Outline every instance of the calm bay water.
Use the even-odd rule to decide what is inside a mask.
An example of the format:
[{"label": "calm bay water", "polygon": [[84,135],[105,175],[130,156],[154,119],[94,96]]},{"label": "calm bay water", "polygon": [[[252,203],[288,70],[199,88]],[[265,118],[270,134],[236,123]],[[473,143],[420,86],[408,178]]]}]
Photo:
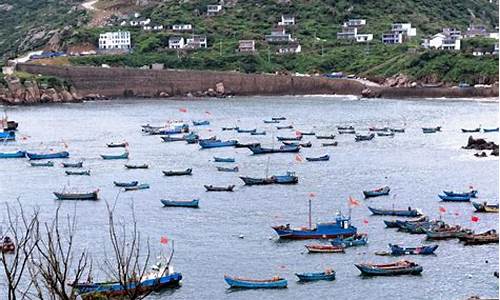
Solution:
[{"label": "calm bay water", "polygon": [[[18,196],[25,207],[39,206],[45,217],[52,216],[58,204],[51,193],[66,188],[83,190],[101,189],[101,202],[62,202],[62,212],[69,213],[76,211],[78,218],[78,248],[89,248],[96,266],[110,248],[107,242],[106,209],[105,200],[114,201],[118,191],[112,182],[137,180],[151,184],[150,190],[120,193],[117,211],[123,221],[130,220],[130,207],[133,203],[142,235],[150,237],[153,251],[161,251],[160,236],[165,235],[175,242],[175,268],[185,276],[181,288],[152,296],[153,299],[306,299],[312,296],[325,299],[463,299],[471,295],[494,296],[498,294],[498,281],[492,274],[498,267],[498,244],[466,247],[454,240],[441,241],[434,257],[408,257],[425,267],[422,275],[363,279],[353,264],[360,262],[389,262],[394,258],[374,256],[375,251],[388,250],[387,243],[415,246],[427,243],[422,235],[411,235],[384,228],[383,217],[371,216],[366,206],[385,207],[417,207],[433,218],[438,218],[440,204],[446,207],[445,221],[481,231],[498,227],[498,214],[479,214],[479,223],[471,223],[472,205],[465,203],[439,203],[437,196],[443,189],[464,190],[471,184],[480,191],[480,200],[498,203],[498,158],[474,158],[471,151],[461,150],[469,135],[460,132],[460,128],[498,127],[498,104],[472,101],[430,100],[423,101],[395,100],[353,100],[348,98],[312,97],[263,97],[185,101],[132,100],[8,108],[9,118],[20,122],[19,135],[29,138],[0,146],[0,153],[21,149],[43,151],[63,149],[63,142],[69,146],[70,161],[83,160],[85,167],[91,169],[92,176],[67,177],[62,168],[31,168],[25,160],[0,160],[0,192],[3,202],[14,204]],[[329,162],[296,162],[294,154],[274,154],[270,156],[252,156],[250,150],[229,148],[202,150],[196,145],[187,145],[182,142],[163,143],[158,136],[144,136],[139,125],[147,123],[158,125],[173,119],[193,120],[208,119],[212,125],[196,128],[203,137],[235,138],[243,142],[259,142],[272,146],[273,135],[293,136],[294,130],[275,130],[275,124],[263,124],[262,120],[273,116],[287,116],[280,125],[293,124],[297,129],[325,134],[336,133],[336,125],[349,124],[364,132],[370,126],[406,127],[406,132],[393,138],[377,137],[371,142],[355,143],[352,135],[337,135],[339,147],[321,147],[322,140],[310,137],[314,147],[300,150],[303,157],[330,154]],[[310,192],[317,193],[312,205],[314,222],[332,220],[337,209],[347,213],[347,196],[359,198],[363,205],[352,210],[353,224],[369,235],[369,246],[347,249],[345,254],[307,255],[302,241],[278,242],[271,226],[288,223],[297,226],[307,225],[307,199]],[[288,289],[229,292],[223,279],[224,274],[262,278],[278,274],[290,280]],[[271,175],[294,170],[299,177],[299,184],[292,186],[244,187],[238,175],[265,176],[267,164]],[[126,140],[130,146],[130,163],[150,163],[149,170],[125,170],[123,161],[103,161],[98,154],[120,153],[121,149],[107,149],[106,143]],[[293,272],[320,271],[328,267],[335,269],[338,277],[334,282],[297,283]],[[213,156],[235,156],[241,173],[218,173],[212,161]],[[160,198],[182,200],[200,198],[200,209],[162,208]],[[391,188],[391,196],[362,201],[362,190],[388,184]],[[221,131],[221,126],[235,126],[268,131],[268,136],[257,136]],[[236,184],[235,193],[206,193],[203,184],[223,185]],[[164,177],[160,171],[193,167],[193,177]],[[420,127],[443,126],[442,133],[423,135]],[[498,142],[498,133],[474,134]],[[178,108],[187,108],[187,113],[180,113]]]}]

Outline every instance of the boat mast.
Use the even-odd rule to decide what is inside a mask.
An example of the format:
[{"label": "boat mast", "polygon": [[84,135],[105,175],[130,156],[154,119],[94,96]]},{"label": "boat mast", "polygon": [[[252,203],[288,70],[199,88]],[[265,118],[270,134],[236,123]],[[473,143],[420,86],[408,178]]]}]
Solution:
[{"label": "boat mast", "polygon": [[312,230],[312,202],[310,198],[309,199],[309,213],[308,217],[309,221],[308,219],[309,223],[309,229]]}]

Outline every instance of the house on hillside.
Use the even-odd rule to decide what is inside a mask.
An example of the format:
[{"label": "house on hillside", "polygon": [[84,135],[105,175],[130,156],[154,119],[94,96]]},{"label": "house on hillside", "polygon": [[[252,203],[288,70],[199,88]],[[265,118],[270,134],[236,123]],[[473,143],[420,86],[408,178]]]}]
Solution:
[{"label": "house on hillside", "polygon": [[412,37],[416,36],[416,28],[411,27],[411,23],[393,23],[391,26],[391,32],[404,34],[403,35],[403,36],[408,37]]},{"label": "house on hillside", "polygon": [[172,36],[174,37],[170,37],[168,43],[168,48],[171,49],[183,49],[185,46],[185,41],[183,37],[177,36]]},{"label": "house on hillside", "polygon": [[115,32],[108,32],[100,34],[98,44],[99,42],[99,50],[119,50],[130,51],[131,47],[131,39],[130,32],[126,31],[119,31]]},{"label": "house on hillside", "polygon": [[270,35],[266,35],[265,38],[268,43],[284,43],[293,42],[294,40],[291,35],[292,34],[286,33],[285,27],[281,26],[277,26],[272,29],[272,30]]},{"label": "house on hillside", "polygon": [[337,39],[344,39],[348,40],[352,39],[352,40],[356,39],[357,33],[358,28],[346,26],[342,26],[342,30],[341,32],[337,32]]},{"label": "house on hillside", "polygon": [[191,31],[193,30],[192,24],[175,24],[173,25],[172,26],[172,31],[182,32]]},{"label": "house on hillside", "polygon": [[403,34],[394,32],[390,32],[388,33],[383,33],[382,36],[382,42],[385,44],[402,44],[403,42]]},{"label": "house on hillside", "polygon": [[256,51],[255,46],[255,40],[240,40],[239,43],[238,48],[238,52],[243,53],[253,53]]},{"label": "house on hillside", "polygon": [[373,34],[358,34],[355,36],[356,42],[360,43],[372,41],[373,39]]},{"label": "house on hillside", "polygon": [[208,44],[207,43],[207,37],[203,35],[192,35],[186,39],[186,48],[192,49],[207,48]]},{"label": "house on hillside", "polygon": [[344,26],[349,27],[361,27],[366,25],[366,20],[364,19],[349,19],[348,21],[344,23]]},{"label": "house on hillside", "polygon": [[281,17],[281,21],[279,22],[278,23],[279,26],[291,26],[295,25],[295,17],[290,15],[282,15]]},{"label": "house on hillside", "polygon": [[449,30],[448,28],[444,28],[442,32],[434,35],[428,39],[424,39],[422,45],[425,48],[433,48],[439,50],[460,50],[461,46],[461,34],[455,30]]},{"label": "house on hillside", "polygon": [[462,38],[462,34],[461,31],[455,28],[443,28],[442,31],[443,34],[451,38],[456,39],[460,39]]},{"label": "house on hillside", "polygon": [[301,45],[297,42],[294,42],[284,45],[278,47],[277,54],[296,54],[301,52]]},{"label": "house on hillside", "polygon": [[350,19],[342,24],[342,31],[337,33],[337,39],[352,40],[359,42],[368,42],[373,40],[373,34],[361,34],[357,31],[367,24],[365,19]]},{"label": "house on hillside", "polygon": [[223,6],[218,4],[219,5],[207,5],[207,15],[210,16],[215,16],[221,14],[223,9]]},{"label": "house on hillside", "polygon": [[486,26],[485,26],[481,24],[472,24],[468,27],[467,31],[464,32],[464,38],[482,37],[486,37],[489,36]]}]

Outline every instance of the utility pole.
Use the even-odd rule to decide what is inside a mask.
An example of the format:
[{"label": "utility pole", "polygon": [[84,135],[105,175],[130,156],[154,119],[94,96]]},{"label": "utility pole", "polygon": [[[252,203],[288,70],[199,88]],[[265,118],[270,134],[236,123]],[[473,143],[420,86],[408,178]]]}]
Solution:
[{"label": "utility pole", "polygon": [[219,49],[220,47],[219,52],[219,56],[222,56],[222,40],[220,40],[219,45]]}]

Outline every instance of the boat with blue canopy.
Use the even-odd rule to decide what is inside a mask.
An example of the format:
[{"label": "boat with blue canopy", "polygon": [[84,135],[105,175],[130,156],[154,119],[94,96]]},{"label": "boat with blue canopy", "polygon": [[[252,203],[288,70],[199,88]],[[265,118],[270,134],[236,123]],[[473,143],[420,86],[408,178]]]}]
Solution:
[{"label": "boat with blue canopy", "polygon": [[69,157],[69,152],[65,151],[60,151],[62,152],[49,153],[45,154],[37,153],[31,153],[29,152],[26,154],[29,159],[32,160],[54,159],[66,158]]},{"label": "boat with blue canopy", "polygon": [[451,202],[469,202],[471,198],[470,195],[458,196],[451,196],[439,194],[438,196],[442,201]]},{"label": "boat with blue canopy", "polygon": [[16,135],[14,131],[7,131],[5,132],[0,132],[0,141],[14,141],[16,139]]},{"label": "boat with blue canopy", "polygon": [[224,275],[224,279],[228,285],[232,288],[252,289],[271,288],[287,288],[287,280],[278,276],[276,276],[270,279],[251,279],[247,278],[235,277]]},{"label": "boat with blue canopy", "polygon": [[16,152],[0,152],[0,159],[15,158],[22,158],[26,157],[26,151],[18,151]]},{"label": "boat with blue canopy", "polygon": [[299,279],[299,281],[306,282],[324,280],[331,281],[335,279],[336,274],[334,270],[329,268],[322,272],[309,272],[295,273],[295,274]]},{"label": "boat with blue canopy", "polygon": [[331,241],[332,246],[339,246],[345,248],[349,247],[362,246],[367,245],[368,241],[368,237],[367,234],[355,234],[355,235],[348,237],[344,238],[338,237]]}]

